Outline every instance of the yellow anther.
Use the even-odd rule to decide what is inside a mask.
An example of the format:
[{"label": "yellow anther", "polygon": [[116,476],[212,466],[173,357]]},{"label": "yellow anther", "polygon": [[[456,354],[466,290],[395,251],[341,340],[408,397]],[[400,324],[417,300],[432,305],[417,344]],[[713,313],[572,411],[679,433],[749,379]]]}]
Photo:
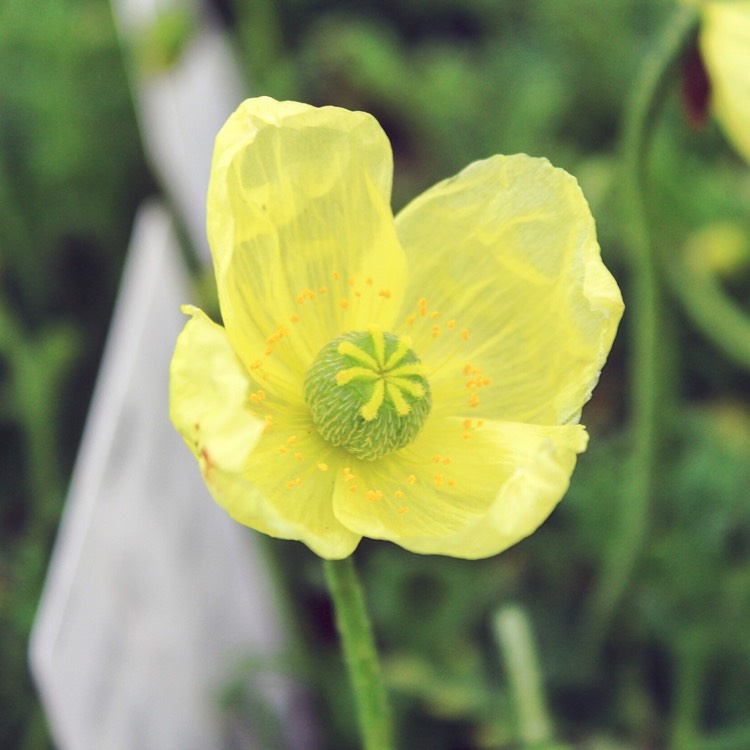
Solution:
[{"label": "yellow anther", "polygon": [[416,482],[416,477],[414,474],[410,474],[407,478],[407,483],[410,485],[414,485]]},{"label": "yellow anther", "polygon": [[405,495],[405,494],[402,490],[398,489],[394,491],[394,497],[398,499],[402,499]]},{"label": "yellow anther", "polygon": [[298,486],[302,484],[302,479],[298,477],[297,479],[287,481],[286,486],[291,489]]},{"label": "yellow anther", "polygon": [[322,462],[317,464],[317,468],[321,471],[324,472],[328,471],[328,467],[329,468],[327,464]]},{"label": "yellow anther", "polygon": [[456,480],[454,479],[448,479],[447,484],[452,487],[454,487],[456,484]]},{"label": "yellow anther", "polygon": [[258,359],[251,362],[250,367],[251,370],[255,370],[261,368],[263,363],[262,364],[262,360]]},{"label": "yellow anther", "polygon": [[383,298],[387,299],[391,298],[392,294],[390,290],[386,289],[382,289],[377,293]]},{"label": "yellow anther", "polygon": [[441,330],[439,325],[433,325],[431,332],[432,339],[433,338],[437,338],[440,334]]},{"label": "yellow anther", "polygon": [[439,311],[435,310],[433,310],[430,315],[430,317],[432,320],[436,320],[440,315]]},{"label": "yellow anther", "polygon": [[442,486],[443,482],[444,482],[444,478],[442,474],[435,474],[433,479],[436,486]]},{"label": "yellow anther", "polygon": [[339,272],[335,271],[333,271],[331,275],[332,279],[332,280],[337,281],[340,279],[340,275]]},{"label": "yellow anther", "polygon": [[368,286],[372,286],[374,282],[372,278],[370,277],[368,277],[365,282]]},{"label": "yellow anther", "polygon": [[452,459],[451,458],[446,456],[442,458],[442,463],[445,465],[449,465],[452,461]]},{"label": "yellow anther", "polygon": [[320,295],[323,295],[327,294],[328,289],[324,286],[321,286],[318,291]]},{"label": "yellow anther", "polygon": [[288,452],[288,448],[285,446],[280,446],[278,450],[279,450],[280,453],[284,454]]},{"label": "yellow anther", "polygon": [[479,402],[479,398],[477,393],[473,392],[470,397],[469,400],[469,406],[474,407],[478,406]]},{"label": "yellow anther", "polygon": [[446,327],[450,330],[454,329],[456,325],[456,321],[454,320],[450,320],[446,323]]},{"label": "yellow anther", "polygon": [[409,508],[404,506],[404,507],[399,508],[398,513],[401,515],[403,515],[409,512]]},{"label": "yellow anther", "polygon": [[406,318],[406,324],[409,326],[413,326],[416,320],[416,316],[412,315],[411,315]]},{"label": "yellow anther", "polygon": [[432,461],[435,463],[439,463],[441,460],[441,456],[437,454],[432,456]]},{"label": "yellow anther", "polygon": [[349,490],[352,493],[356,493],[358,492],[358,488],[355,486],[351,486],[350,485]]},{"label": "yellow anther", "polygon": [[367,493],[367,499],[372,502],[376,501],[382,498],[383,494],[380,490],[369,490]]},{"label": "yellow anther", "polygon": [[354,277],[350,277],[347,282],[350,287],[352,287],[356,284],[356,280]]},{"label": "yellow anther", "polygon": [[288,445],[292,445],[297,442],[296,441],[297,439],[296,435],[292,435],[287,438],[287,443]]},{"label": "yellow anther", "polygon": [[294,323],[298,323],[300,319],[299,316],[295,315],[292,315],[290,319],[291,322]]},{"label": "yellow anther", "polygon": [[469,337],[469,333],[468,329],[463,328],[461,332],[461,338],[465,341],[467,341]]},{"label": "yellow anther", "polygon": [[302,453],[300,452],[296,452],[294,456],[297,461],[301,461],[303,457]]},{"label": "yellow anther", "polygon": [[349,301],[346,299],[341,299],[339,302],[339,306],[343,309],[347,309],[349,306]]}]

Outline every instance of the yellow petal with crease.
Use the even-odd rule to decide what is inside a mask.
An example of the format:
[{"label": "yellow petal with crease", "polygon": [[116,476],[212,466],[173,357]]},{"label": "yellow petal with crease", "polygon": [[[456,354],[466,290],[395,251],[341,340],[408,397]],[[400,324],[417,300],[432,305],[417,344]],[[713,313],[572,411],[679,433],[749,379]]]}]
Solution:
[{"label": "yellow petal with crease", "polygon": [[198,308],[185,305],[184,310],[192,315],[178,338],[170,369],[170,418],[192,451],[204,466],[208,463],[219,466],[226,471],[239,471],[262,434],[265,422],[246,408],[248,395],[252,388],[252,383],[233,350],[222,328],[213,322]]},{"label": "yellow petal with crease", "polygon": [[222,315],[231,343],[247,367],[258,368],[267,388],[301,404],[300,378],[323,345],[344,331],[362,329],[374,322],[389,331],[399,309],[405,284],[405,258],[396,236],[390,204],[392,160],[389,142],[376,120],[367,114],[330,107],[317,108],[263,97],[245,101],[226,123],[216,139],[208,196],[208,235],[214,259]]},{"label": "yellow petal with crease", "polygon": [[[575,421],[595,385],[614,337],[624,307],[618,287],[601,261],[593,219],[575,179],[544,160],[518,155],[498,156],[472,164],[456,176],[436,185],[407,206],[397,217],[397,231],[413,267],[420,269],[411,276],[405,305],[414,312],[406,328],[414,341],[414,347],[430,372],[434,408],[438,414],[476,414],[487,418],[552,425]],[[469,383],[476,377],[484,384],[476,393]]]},{"label": "yellow petal with crease", "polygon": [[750,162],[750,1],[736,1],[706,2],[701,5],[702,21],[700,44],[711,85],[712,106],[726,134],[746,160]]},{"label": "yellow petal with crease", "polygon": [[342,523],[363,536],[390,540],[414,552],[446,555],[474,559],[496,554],[533,532],[548,516],[567,489],[577,454],[586,449],[587,434],[581,425],[549,427],[505,422],[481,422],[450,418],[431,425],[408,449],[375,462],[351,462],[346,477],[337,482],[334,498],[335,513]]},{"label": "yellow petal with crease", "polygon": [[232,349],[224,329],[212,322],[197,308],[189,308],[193,315],[178,340],[171,367],[170,388],[170,409],[172,421],[198,459],[206,485],[214,498],[236,521],[272,536],[302,541],[323,558],[347,557],[357,545],[360,537],[342,526],[333,515],[331,499],[333,479],[337,466],[330,447],[311,431],[307,414],[275,399],[251,379]]}]

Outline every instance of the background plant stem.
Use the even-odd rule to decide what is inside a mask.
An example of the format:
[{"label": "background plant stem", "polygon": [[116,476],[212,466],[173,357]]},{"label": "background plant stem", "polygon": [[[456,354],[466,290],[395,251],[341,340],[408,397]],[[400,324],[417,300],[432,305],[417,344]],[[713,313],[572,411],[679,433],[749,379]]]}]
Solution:
[{"label": "background plant stem", "polygon": [[685,7],[678,9],[668,21],[662,38],[644,63],[625,114],[623,137],[623,206],[632,273],[631,301],[628,308],[631,334],[632,448],[628,478],[620,505],[620,512],[597,587],[591,599],[587,622],[589,643],[593,653],[598,652],[639,559],[647,533],[658,451],[662,377],[660,365],[660,347],[662,292],[657,273],[658,261],[651,243],[646,205],[645,172],[650,136],[662,103],[684,50],[693,37],[697,22],[697,10]]},{"label": "background plant stem", "polygon": [[337,628],[340,635],[343,653],[355,696],[361,736],[364,750],[390,750],[394,747],[390,709],[382,678],[371,626],[366,610],[361,586],[351,557],[343,560],[324,560],[326,579],[334,604]]}]

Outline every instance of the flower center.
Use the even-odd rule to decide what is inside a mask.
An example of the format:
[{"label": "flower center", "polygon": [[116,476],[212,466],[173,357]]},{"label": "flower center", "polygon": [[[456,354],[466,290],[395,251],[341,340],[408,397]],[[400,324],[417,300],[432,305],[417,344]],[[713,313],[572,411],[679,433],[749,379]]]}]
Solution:
[{"label": "flower center", "polygon": [[431,394],[423,365],[410,347],[410,341],[372,327],[369,331],[350,331],[332,340],[322,348],[307,373],[304,384],[304,398],[311,412],[313,421],[322,437],[335,446],[341,446],[359,458],[373,460],[406,446],[415,439],[430,412]]}]

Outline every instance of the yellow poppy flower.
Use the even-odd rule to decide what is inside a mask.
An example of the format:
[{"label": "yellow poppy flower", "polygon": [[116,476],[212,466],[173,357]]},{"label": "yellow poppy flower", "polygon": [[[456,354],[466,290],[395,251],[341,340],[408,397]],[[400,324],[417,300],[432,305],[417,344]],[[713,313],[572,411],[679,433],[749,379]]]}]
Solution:
[{"label": "yellow poppy flower", "polygon": [[711,100],[714,111],[725,132],[738,151],[746,160],[750,161],[750,2],[746,0],[735,1],[721,0],[701,3],[701,22],[700,47],[711,84]]},{"label": "yellow poppy flower", "polygon": [[602,263],[588,207],[574,179],[543,160],[521,155],[477,161],[416,199],[394,219],[390,207],[392,156],[387,138],[372,116],[333,107],[319,108],[262,97],[243,102],[217,136],[208,195],[208,226],[224,328],[195,308],[178,340],[171,370],[171,418],[200,463],[205,482],[218,503],[237,521],[272,536],[300,540],[324,558],[349,556],[362,536],[390,540],[414,552],[476,558],[494,555],[531,533],[549,514],[567,489],[577,454],[586,449],[587,433],[577,422],[611,346],[623,307],[618,287]]}]

